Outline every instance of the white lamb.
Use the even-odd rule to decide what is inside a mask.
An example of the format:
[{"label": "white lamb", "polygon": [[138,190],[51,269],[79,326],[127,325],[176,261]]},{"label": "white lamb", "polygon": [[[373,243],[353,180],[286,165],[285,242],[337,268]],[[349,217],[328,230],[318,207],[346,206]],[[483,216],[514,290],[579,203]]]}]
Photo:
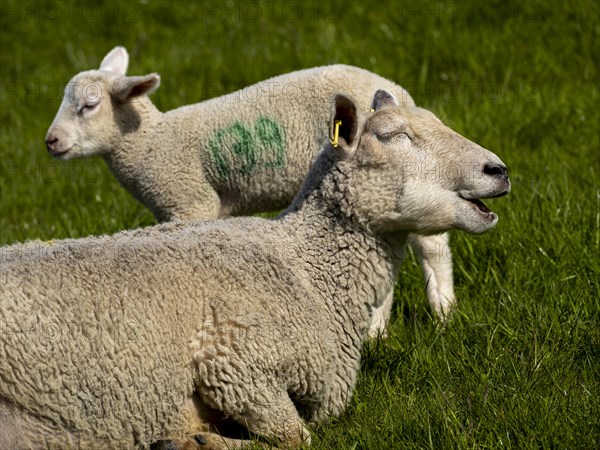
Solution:
[{"label": "white lamb", "polygon": [[[236,218],[203,222],[176,222],[109,236],[60,241],[46,247],[18,245],[1,249],[9,256],[0,266],[0,322],[4,327],[0,343],[0,448],[140,448],[157,440],[171,448],[224,448],[249,441],[226,438],[215,433],[215,419],[227,415],[250,432],[292,449],[311,442],[307,426],[339,414],[346,407],[354,389],[362,345],[367,335],[373,308],[379,306],[392,287],[409,232],[438,233],[455,228],[478,234],[494,226],[498,218],[477,199],[506,195],[511,185],[499,157],[446,128],[431,112],[415,107],[401,107],[390,92],[376,91],[372,113],[363,113],[360,104],[344,94],[335,96],[330,123],[341,120],[338,148],[328,145],[315,162],[293,204],[278,219]],[[454,168],[443,176],[433,176],[433,169],[442,166]]]},{"label": "white lamb", "polygon": [[[368,111],[374,91],[387,88],[403,105],[414,106],[414,102],[408,93],[398,85],[366,70],[344,65],[335,65],[304,70],[273,78],[225,96],[162,113],[155,107],[147,95],[159,88],[159,75],[127,76],[128,55],[124,47],[117,47],[107,54],[98,69],[77,74],[67,85],[63,101],[46,137],[48,152],[60,159],[98,155],[104,158],[114,175],[127,190],[153,212],[158,221],[174,220],[207,219],[281,209],[290,204],[318,151],[328,139],[324,126],[328,119],[330,99],[335,92],[346,92],[356,98],[362,111]],[[447,234],[436,236],[413,236],[410,240],[420,257],[428,299],[433,311],[443,318],[455,302],[452,273],[452,264]],[[374,316],[372,336],[384,331],[393,302],[393,288],[384,305]]]}]

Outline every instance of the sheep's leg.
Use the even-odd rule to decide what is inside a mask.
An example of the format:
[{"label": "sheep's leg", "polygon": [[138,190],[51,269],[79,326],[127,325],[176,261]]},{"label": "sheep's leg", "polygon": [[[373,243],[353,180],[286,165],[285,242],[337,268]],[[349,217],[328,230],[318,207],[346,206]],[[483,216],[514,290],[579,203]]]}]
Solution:
[{"label": "sheep's leg", "polygon": [[209,432],[204,432],[183,439],[163,440],[155,442],[150,446],[150,450],[226,450],[241,449],[250,447],[253,443],[252,441],[223,437],[215,433]]},{"label": "sheep's leg", "polygon": [[269,440],[276,446],[280,446],[287,449],[292,449],[310,444],[310,433],[299,416],[296,408],[286,391],[278,392],[273,389],[273,393],[264,390],[262,397],[268,399],[268,403],[254,402],[247,406],[243,414],[232,414],[236,421],[244,426],[251,434],[260,436]]},{"label": "sheep's leg", "polygon": [[[229,415],[246,428],[250,434],[260,436],[267,439],[276,446],[280,446],[287,449],[299,448],[302,444],[310,444],[310,434],[299,416],[295,406],[285,391],[279,394],[275,393],[271,394],[268,388],[263,391],[264,397],[269,399],[268,403],[255,402],[244,408],[243,414],[225,411],[221,412]],[[187,431],[185,437],[158,441],[151,445],[151,450],[225,450],[251,447],[257,442],[247,439],[236,439],[223,436],[213,431],[215,427],[207,417],[205,409],[207,405],[195,398],[192,402],[187,403],[186,426]],[[207,424],[211,430],[207,432]]]},{"label": "sheep's leg", "polygon": [[430,236],[410,235],[409,237],[410,243],[417,253],[421,261],[422,272],[426,283],[426,292],[431,308],[441,320],[445,320],[451,312],[452,308],[456,303],[453,284],[452,263],[452,256],[448,242],[449,240],[448,233]]}]

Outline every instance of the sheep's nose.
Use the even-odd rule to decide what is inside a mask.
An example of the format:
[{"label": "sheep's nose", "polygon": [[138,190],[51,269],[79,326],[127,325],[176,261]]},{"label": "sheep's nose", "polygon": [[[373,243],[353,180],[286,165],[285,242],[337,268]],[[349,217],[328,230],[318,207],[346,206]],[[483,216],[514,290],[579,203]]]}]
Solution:
[{"label": "sheep's nose", "polygon": [[489,163],[484,166],[483,170],[484,174],[501,178],[507,178],[507,169],[505,165],[494,163]]},{"label": "sheep's nose", "polygon": [[46,138],[45,142],[48,150],[51,153],[55,151],[55,148],[58,143],[59,139],[54,135],[53,134],[49,134]]}]

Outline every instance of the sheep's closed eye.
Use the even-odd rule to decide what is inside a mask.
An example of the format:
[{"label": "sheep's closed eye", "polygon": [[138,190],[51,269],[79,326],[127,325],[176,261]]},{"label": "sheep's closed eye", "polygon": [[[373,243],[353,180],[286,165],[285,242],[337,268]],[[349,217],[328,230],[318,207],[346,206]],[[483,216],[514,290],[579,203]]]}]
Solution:
[{"label": "sheep's closed eye", "polygon": [[393,132],[387,133],[377,134],[377,138],[382,142],[387,142],[385,143],[399,139],[404,139],[406,138],[412,141],[412,137],[406,132],[402,131],[395,131]]}]

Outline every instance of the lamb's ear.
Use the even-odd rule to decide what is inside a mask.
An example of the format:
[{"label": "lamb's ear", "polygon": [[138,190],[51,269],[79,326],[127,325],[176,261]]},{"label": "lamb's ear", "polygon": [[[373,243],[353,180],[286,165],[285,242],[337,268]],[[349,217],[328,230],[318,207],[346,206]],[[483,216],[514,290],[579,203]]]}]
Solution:
[{"label": "lamb's ear", "polygon": [[115,86],[115,95],[120,101],[125,102],[136,97],[143,95],[148,95],[155,91],[160,86],[160,76],[155,73],[154,73],[143,76],[133,76],[123,77],[118,80]]},{"label": "lamb's ear", "polygon": [[100,70],[104,70],[112,72],[118,75],[124,76],[126,73],[128,67],[129,57],[127,52],[125,48],[120,46],[114,48],[105,56],[100,65]]},{"label": "lamb's ear", "polygon": [[[333,144],[336,141],[339,146],[348,151],[353,151],[358,143],[359,122],[360,118],[358,114],[358,109],[357,102],[351,97],[345,94],[338,93],[334,97],[332,104],[330,119],[330,138]],[[337,121],[340,121],[339,125],[335,125]],[[336,140],[336,128],[337,130],[337,142]]]},{"label": "lamb's ear", "polygon": [[371,109],[376,110],[386,107],[395,106],[399,106],[399,103],[395,96],[391,93],[389,91],[380,89],[376,91],[372,102]]}]

